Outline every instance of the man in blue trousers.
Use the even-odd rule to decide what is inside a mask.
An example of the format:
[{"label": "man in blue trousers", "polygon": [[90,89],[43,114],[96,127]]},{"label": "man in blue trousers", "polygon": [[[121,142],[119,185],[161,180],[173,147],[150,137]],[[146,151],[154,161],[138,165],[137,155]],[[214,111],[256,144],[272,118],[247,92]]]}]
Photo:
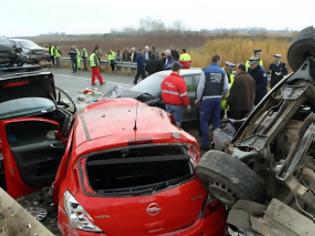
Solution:
[{"label": "man in blue trousers", "polygon": [[195,102],[197,106],[200,102],[200,127],[202,139],[201,149],[205,151],[209,149],[209,119],[211,122],[214,130],[220,127],[220,104],[222,97],[226,95],[229,89],[228,80],[227,76],[223,70],[220,66],[220,56],[214,55],[212,58],[212,63],[208,67],[204,68],[199,80],[197,91],[197,99]]}]

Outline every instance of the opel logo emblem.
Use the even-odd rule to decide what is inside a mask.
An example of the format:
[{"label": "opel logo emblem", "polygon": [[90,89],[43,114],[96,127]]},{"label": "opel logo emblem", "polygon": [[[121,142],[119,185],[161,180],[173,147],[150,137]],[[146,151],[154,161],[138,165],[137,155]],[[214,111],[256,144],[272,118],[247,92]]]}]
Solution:
[{"label": "opel logo emblem", "polygon": [[155,216],[159,214],[161,209],[159,205],[156,203],[152,203],[148,205],[146,209],[146,210],[148,214],[148,215],[152,216]]}]

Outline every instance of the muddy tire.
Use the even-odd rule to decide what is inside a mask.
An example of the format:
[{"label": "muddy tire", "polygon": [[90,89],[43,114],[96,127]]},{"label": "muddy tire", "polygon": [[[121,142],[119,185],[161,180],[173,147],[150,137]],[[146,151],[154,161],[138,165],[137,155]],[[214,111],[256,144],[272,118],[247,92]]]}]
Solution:
[{"label": "muddy tire", "polygon": [[291,68],[295,71],[299,68],[308,56],[315,56],[315,30],[312,26],[306,28],[301,31],[297,37],[298,38],[295,38],[288,51],[288,61]]},{"label": "muddy tire", "polygon": [[239,160],[223,152],[212,150],[204,154],[196,169],[196,173],[210,193],[216,198],[229,207],[233,206],[236,201],[240,199],[247,200],[251,200],[262,204],[266,199],[265,195],[266,191],[255,172]]}]

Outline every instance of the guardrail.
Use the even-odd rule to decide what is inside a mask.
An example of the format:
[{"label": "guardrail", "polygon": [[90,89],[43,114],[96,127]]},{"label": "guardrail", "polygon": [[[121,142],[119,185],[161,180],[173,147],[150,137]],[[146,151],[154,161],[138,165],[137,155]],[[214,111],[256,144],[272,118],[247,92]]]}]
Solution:
[{"label": "guardrail", "polygon": [[[132,69],[133,68],[137,68],[137,64],[132,62],[125,62],[119,61],[115,61],[115,66],[117,67],[124,68],[128,68]],[[69,62],[70,64],[70,58],[68,57],[61,57],[60,60],[60,62]],[[105,60],[100,60],[102,66],[102,64],[105,65],[109,65],[109,61]],[[82,62],[83,62],[82,58],[81,61]]]}]

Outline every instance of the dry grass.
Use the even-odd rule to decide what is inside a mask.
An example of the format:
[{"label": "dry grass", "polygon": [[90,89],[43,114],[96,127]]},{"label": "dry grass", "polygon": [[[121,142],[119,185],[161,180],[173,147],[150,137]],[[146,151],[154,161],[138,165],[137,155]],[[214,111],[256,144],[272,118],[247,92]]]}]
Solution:
[{"label": "dry grass", "polygon": [[264,61],[264,66],[268,67],[273,60],[272,55],[276,53],[282,54],[283,61],[286,61],[287,54],[287,50],[289,46],[289,40],[284,38],[257,38],[235,37],[231,37],[229,38],[209,39],[203,47],[197,48],[193,48],[189,51],[192,57],[192,63],[194,67],[203,67],[209,64],[211,57],[216,54],[220,55],[222,62],[226,61],[230,61],[236,63],[244,63],[253,53],[253,49],[259,48],[263,50],[262,57]]},{"label": "dry grass", "polygon": [[67,56],[69,50],[72,44],[79,46],[84,45],[90,52],[97,43],[102,49],[105,54],[110,48],[123,50],[126,46],[128,48],[135,46],[142,49],[145,45],[155,46],[162,52],[168,48],[176,49],[187,48],[192,56],[193,67],[203,67],[209,64],[211,57],[215,54],[220,54],[222,61],[230,61],[236,63],[245,62],[253,53],[253,49],[258,48],[263,50],[262,56],[266,68],[272,61],[272,55],[275,53],[281,53],[283,61],[286,61],[286,55],[289,44],[289,39],[268,34],[255,37],[243,36],[233,36],[233,34],[217,37],[204,35],[196,33],[185,34],[181,33],[161,33],[157,34],[135,35],[73,35],[49,37],[33,37],[32,40],[39,43],[53,43],[59,45],[64,56]]}]

